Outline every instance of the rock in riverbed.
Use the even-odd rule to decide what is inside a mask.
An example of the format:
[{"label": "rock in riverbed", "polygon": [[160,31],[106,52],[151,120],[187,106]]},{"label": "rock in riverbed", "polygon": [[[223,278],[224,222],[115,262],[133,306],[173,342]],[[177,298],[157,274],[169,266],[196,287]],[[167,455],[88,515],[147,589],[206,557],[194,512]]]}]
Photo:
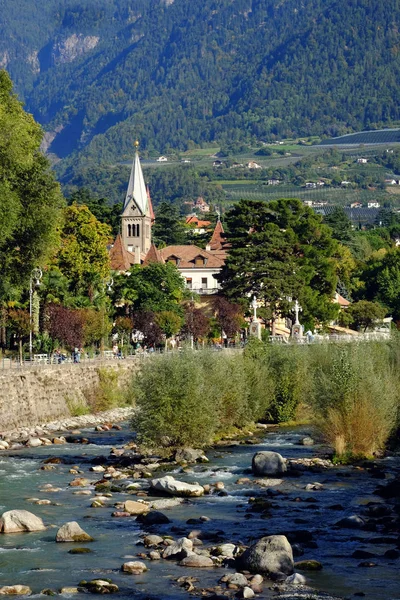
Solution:
[{"label": "rock in riverbed", "polygon": [[76,521],[65,523],[57,532],[56,537],[56,542],[90,542],[94,539],[82,529]]},{"label": "rock in riverbed", "polygon": [[286,472],[287,469],[285,461],[282,456],[278,453],[270,451],[262,451],[257,453],[253,456],[252,463],[252,469],[254,474],[260,476],[279,476]]},{"label": "rock in riverbed", "polygon": [[148,569],[144,562],[138,561],[130,561],[132,562],[127,562],[122,565],[121,570],[124,572],[131,574],[141,574],[147,571]]},{"label": "rock in riverbed", "polygon": [[11,533],[26,532],[41,531],[46,529],[42,519],[41,519],[30,512],[25,510],[11,510],[3,513],[0,519],[0,533]]},{"label": "rock in riverbed", "polygon": [[168,546],[167,546],[162,555],[163,559],[169,559],[182,560],[187,557],[193,554],[193,544],[192,540],[187,538],[183,537],[174,542]]},{"label": "rock in riverbed", "polygon": [[124,503],[124,510],[132,515],[136,515],[148,513],[150,509],[150,508],[147,504],[143,503],[129,500]]},{"label": "rock in riverbed", "polygon": [[268,575],[271,579],[286,579],[287,576],[292,574],[294,570],[293,555],[291,545],[285,536],[281,535],[272,535],[261,539],[244,552],[242,556],[238,559],[239,565],[252,573],[259,573]]},{"label": "rock in riverbed", "polygon": [[4,586],[0,588],[0,595],[28,595],[32,594],[32,590],[27,586],[21,585],[14,585],[12,586]]},{"label": "rock in riverbed", "polygon": [[86,581],[81,581],[78,587],[78,591],[88,592],[98,594],[102,594],[115,593],[119,591],[119,589],[117,585],[108,580],[95,579],[88,582]]},{"label": "rock in riverbed", "polygon": [[196,554],[192,554],[182,560],[179,564],[184,567],[203,568],[207,568],[214,567],[214,564],[210,557]]},{"label": "rock in riverbed", "polygon": [[179,463],[184,463],[208,462],[208,458],[204,454],[202,450],[190,448],[183,448],[185,449],[180,449],[176,451],[175,456],[175,461]]},{"label": "rock in riverbed", "polygon": [[192,484],[176,480],[171,476],[166,476],[161,478],[151,480],[151,488],[156,491],[164,493],[168,495],[183,497],[198,497],[204,495],[204,488],[200,485],[196,483]]}]

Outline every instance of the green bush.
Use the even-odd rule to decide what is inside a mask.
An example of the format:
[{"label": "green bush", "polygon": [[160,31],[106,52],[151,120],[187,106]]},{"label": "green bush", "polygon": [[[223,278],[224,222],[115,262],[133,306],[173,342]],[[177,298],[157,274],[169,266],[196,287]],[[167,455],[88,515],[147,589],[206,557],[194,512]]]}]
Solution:
[{"label": "green bush", "polygon": [[217,394],[213,394],[209,384],[205,384],[203,354],[185,351],[180,353],[173,353],[155,357],[144,363],[141,371],[134,379],[132,392],[135,397],[138,410],[132,424],[137,433],[139,442],[146,445],[159,447],[168,446],[176,447],[193,445],[197,446],[206,445],[212,441],[218,422],[218,413]]},{"label": "green bush", "polygon": [[119,375],[118,371],[111,368],[103,367],[98,368],[99,383],[96,387],[85,394],[90,411],[95,413],[104,411],[129,404],[128,390],[123,388],[119,385]]},{"label": "green bush", "polygon": [[392,343],[378,342],[361,342],[343,345],[329,345],[310,348],[310,357],[314,374],[313,404],[317,421],[328,442],[332,445],[338,458],[356,456],[368,457],[373,455],[384,447],[387,440],[396,423],[396,414],[399,404],[399,377],[392,359],[393,355]]},{"label": "green bush", "polygon": [[295,419],[297,409],[300,403],[307,398],[311,382],[307,370],[307,347],[290,345],[275,345],[254,340],[250,340],[245,352],[245,358],[247,365],[247,371],[251,382],[252,403],[256,402],[258,406],[254,408],[254,413],[264,417],[274,423],[288,422]]}]

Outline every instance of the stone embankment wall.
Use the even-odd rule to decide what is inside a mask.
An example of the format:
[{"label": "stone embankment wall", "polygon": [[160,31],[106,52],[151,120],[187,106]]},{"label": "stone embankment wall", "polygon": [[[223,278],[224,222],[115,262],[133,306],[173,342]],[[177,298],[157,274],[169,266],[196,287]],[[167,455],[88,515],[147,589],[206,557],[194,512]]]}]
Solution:
[{"label": "stone embankment wall", "polygon": [[101,384],[101,377],[106,373],[114,372],[118,375],[115,379],[118,388],[127,385],[132,376],[140,367],[140,361],[134,359],[123,361],[107,361],[96,363],[87,363],[47,366],[42,366],[0,372],[0,433],[45,423],[70,416],[70,407],[79,405],[86,406],[88,398],[92,397]]}]

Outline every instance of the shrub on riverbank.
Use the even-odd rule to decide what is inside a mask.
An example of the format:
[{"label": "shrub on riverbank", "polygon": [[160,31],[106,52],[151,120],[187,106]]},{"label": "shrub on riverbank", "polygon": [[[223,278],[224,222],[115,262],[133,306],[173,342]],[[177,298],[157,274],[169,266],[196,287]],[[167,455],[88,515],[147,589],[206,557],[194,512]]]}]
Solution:
[{"label": "shrub on riverbank", "polygon": [[235,428],[242,428],[263,416],[265,408],[260,399],[260,390],[256,399],[253,393],[255,382],[260,386],[260,379],[253,371],[250,375],[242,353],[201,351],[197,352],[185,351],[179,353],[159,356],[144,364],[142,370],[134,380],[132,392],[135,397],[138,411],[133,423],[140,442],[152,446],[203,446],[211,443],[216,436]]},{"label": "shrub on riverbank", "polygon": [[306,353],[307,348],[300,346],[274,345],[256,340],[250,340],[244,354],[247,376],[254,375],[251,379],[251,395],[256,398],[261,411],[261,416],[270,422],[277,423],[287,422],[295,419],[298,406],[308,398],[311,384]]},{"label": "shrub on riverbank", "polygon": [[383,448],[396,423],[399,400],[399,375],[396,367],[398,352],[397,343],[373,342],[309,347],[308,351],[309,357],[309,372],[313,374],[313,408],[318,425],[339,458],[355,456],[371,456]]},{"label": "shrub on riverbank", "polygon": [[243,428],[255,421],[262,419],[277,423],[295,420],[297,409],[306,405],[319,428],[339,458],[354,456],[371,456],[383,447],[396,424],[400,396],[399,375],[400,357],[399,342],[395,339],[388,342],[367,342],[347,344],[305,345],[279,346],[252,340],[243,352],[188,351],[156,357],[144,363],[143,368],[133,382],[131,393],[135,398],[139,410],[133,424],[140,442],[153,447],[203,446],[212,443],[214,438],[234,428]]}]

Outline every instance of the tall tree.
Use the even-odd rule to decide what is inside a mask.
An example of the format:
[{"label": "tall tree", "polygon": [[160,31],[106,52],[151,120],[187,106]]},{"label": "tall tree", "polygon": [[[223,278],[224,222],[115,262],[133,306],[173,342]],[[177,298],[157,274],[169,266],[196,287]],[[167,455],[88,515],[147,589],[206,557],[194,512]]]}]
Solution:
[{"label": "tall tree", "polygon": [[73,204],[65,209],[63,226],[61,233],[61,248],[57,256],[57,265],[61,272],[69,281],[70,289],[74,294],[89,299],[92,303],[97,294],[103,294],[105,282],[110,273],[110,265],[107,245],[110,240],[111,229],[107,224],[99,222],[86,206],[80,206]]},{"label": "tall tree", "polygon": [[396,321],[400,321],[400,297],[399,293],[400,287],[400,249],[396,248],[386,253],[382,256],[372,258],[367,262],[365,267],[360,273],[360,278],[362,285],[358,291],[358,298],[380,303],[387,308],[389,313]]},{"label": "tall tree", "polygon": [[273,322],[276,314],[290,315],[291,299],[298,298],[303,306],[303,320],[310,325],[316,320],[325,321],[333,317],[335,309],[331,300],[336,286],[335,261],[331,257],[337,244],[332,238],[330,228],[321,223],[321,218],[297,199],[282,199],[268,203],[256,201],[241,201],[227,215],[229,234],[228,239],[231,247],[225,268],[221,276],[222,287],[227,297],[246,302],[254,295],[271,310]]},{"label": "tall tree", "polygon": [[12,83],[6,72],[0,70],[0,303],[21,294],[22,289],[27,287],[30,273],[34,267],[43,266],[48,256],[52,253],[57,242],[57,229],[62,207],[64,203],[59,186],[50,170],[48,160],[38,151],[42,136],[42,131],[31,115],[24,111],[21,104],[12,92]]},{"label": "tall tree", "polygon": [[68,204],[71,205],[75,203],[79,205],[86,205],[90,211],[101,223],[105,223],[109,225],[114,236],[120,231],[120,218],[123,206],[120,202],[112,204],[106,199],[93,194],[91,192],[88,188],[81,188],[74,192],[68,199]]},{"label": "tall tree", "polygon": [[183,316],[181,301],[187,296],[184,281],[175,265],[168,263],[151,263],[146,266],[134,265],[131,269],[129,277],[122,275],[116,278],[114,290],[115,303],[131,313],[144,312],[159,313],[163,311],[171,311]]},{"label": "tall tree", "polygon": [[332,230],[332,236],[337,240],[343,244],[348,245],[352,243],[354,239],[354,234],[352,228],[351,222],[347,215],[342,207],[335,207],[332,212],[324,217],[324,223],[330,226]]},{"label": "tall tree", "polygon": [[166,202],[161,202],[157,209],[155,221],[152,232],[154,243],[158,246],[178,245],[187,243],[186,229],[177,209],[175,206]]}]

